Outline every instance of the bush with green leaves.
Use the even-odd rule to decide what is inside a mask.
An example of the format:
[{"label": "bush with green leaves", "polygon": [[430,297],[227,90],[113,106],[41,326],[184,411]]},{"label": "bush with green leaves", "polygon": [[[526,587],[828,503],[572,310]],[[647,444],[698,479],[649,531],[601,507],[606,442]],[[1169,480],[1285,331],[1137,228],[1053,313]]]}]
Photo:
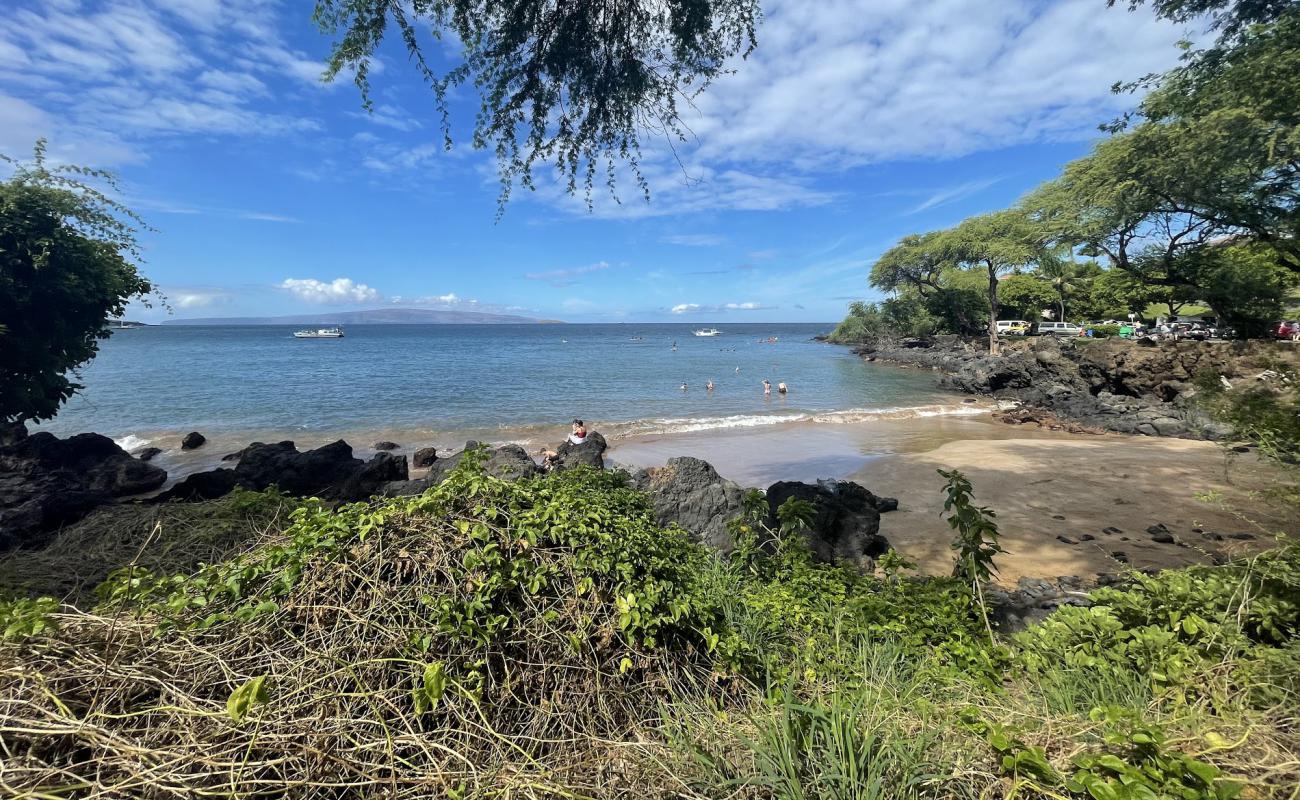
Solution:
[{"label": "bush with green leaves", "polygon": [[[614,762],[611,744],[648,720],[669,685],[724,691],[747,662],[739,639],[726,628],[723,603],[706,579],[718,560],[681,530],[658,527],[644,495],[630,488],[626,474],[579,470],[513,483],[485,475],[474,453],[444,482],[422,496],[331,508],[311,501],[294,511],[291,525],[237,556],[186,574],[157,575],[139,568],[122,570],[102,587],[98,613],[54,613],[45,632],[0,645],[0,697],[6,698],[0,729],[40,731],[39,718],[64,727],[69,735],[5,734],[8,748],[26,753],[20,764],[10,764],[5,780],[43,793],[74,779],[102,790],[129,785],[136,794],[228,791],[231,786],[295,787],[327,793],[343,783],[354,793],[419,798],[467,789],[471,795],[525,781],[537,795],[594,792],[605,780],[586,765]],[[62,686],[57,696],[40,687]]]},{"label": "bush with green leaves", "polygon": [[1153,576],[1134,574],[1128,587],[1095,590],[1091,607],[1066,607],[1016,637],[1016,658],[1033,674],[1072,669],[1083,675],[1140,674],[1157,688],[1180,696],[1198,693],[1195,676],[1227,660],[1244,664],[1262,660],[1276,664],[1278,656],[1262,654],[1267,650],[1288,647],[1300,634],[1300,545],[1292,545],[1222,567],[1199,567],[1165,571]]},{"label": "bush with green leaves", "polygon": [[81,386],[68,376],[96,355],[100,341],[108,336],[107,320],[122,315],[129,299],[150,293],[153,287],[137,270],[139,250],[135,236],[139,218],[114,198],[85,181],[106,183],[110,191],[115,188],[111,173],[68,165],[52,166],[46,162],[44,140],[36,143],[33,162],[25,163],[0,155],[14,170],[8,180],[0,181],[0,422],[49,419]]}]

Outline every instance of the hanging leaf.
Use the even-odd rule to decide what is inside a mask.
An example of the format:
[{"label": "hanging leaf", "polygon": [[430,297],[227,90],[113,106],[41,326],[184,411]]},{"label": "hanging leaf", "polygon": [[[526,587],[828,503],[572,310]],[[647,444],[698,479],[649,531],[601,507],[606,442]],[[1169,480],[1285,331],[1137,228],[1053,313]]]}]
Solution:
[{"label": "hanging leaf", "polygon": [[243,721],[254,705],[267,703],[268,698],[265,686],[265,676],[259,676],[244,683],[231,694],[227,702],[227,711],[232,720],[238,723]]}]

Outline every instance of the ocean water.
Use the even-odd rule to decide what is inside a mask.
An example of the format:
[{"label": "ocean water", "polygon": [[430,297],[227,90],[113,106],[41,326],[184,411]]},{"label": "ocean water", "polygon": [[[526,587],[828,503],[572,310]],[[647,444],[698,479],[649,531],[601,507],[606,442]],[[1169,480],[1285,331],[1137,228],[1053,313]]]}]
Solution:
[{"label": "ocean water", "polygon": [[[344,437],[365,449],[376,438],[391,438],[408,447],[419,441],[449,446],[471,436],[491,441],[549,442],[574,417],[582,417],[609,436],[736,428],[807,420],[848,421],[886,415],[961,413],[960,399],[938,390],[930,374],[867,364],[842,348],[811,341],[829,324],[722,324],[720,337],[694,337],[688,324],[564,325],[352,325],[340,340],[296,340],[291,326],[159,326],[115,332],[81,376],[86,388],[43,428],[61,435],[91,430],[112,436],[129,449],[152,443],[167,447],[185,431],[197,430],[225,445],[286,438],[309,444]],[[773,381],[773,396],[763,396],[762,379]],[[774,392],[780,380],[790,385],[787,397]]]}]

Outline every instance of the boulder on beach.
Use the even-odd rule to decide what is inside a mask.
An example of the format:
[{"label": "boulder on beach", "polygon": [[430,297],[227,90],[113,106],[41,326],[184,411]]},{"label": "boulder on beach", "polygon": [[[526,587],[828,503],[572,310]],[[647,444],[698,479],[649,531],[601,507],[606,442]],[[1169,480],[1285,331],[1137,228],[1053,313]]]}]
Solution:
[{"label": "boulder on beach", "polygon": [[291,440],[272,444],[254,443],[245,449],[234,470],[254,488],[261,489],[275,485],[288,494],[304,496],[319,496],[330,488],[341,484],[361,468],[363,461],[354,457],[351,446],[341,439],[321,447],[300,453]]},{"label": "boulder on beach", "polygon": [[430,467],[434,462],[438,460],[436,448],[432,447],[424,447],[416,450],[412,457],[412,467],[416,469],[422,469]]},{"label": "boulder on beach", "polygon": [[215,499],[225,496],[238,487],[252,489],[252,485],[233,469],[221,468],[215,470],[191,474],[166,491],[153,498],[153,502],[162,503],[172,501],[198,501]]},{"label": "boulder on beach", "polygon": [[865,569],[872,568],[873,560],[891,549],[888,541],[879,534],[881,509],[892,510],[897,507],[897,500],[878,497],[861,485],[850,481],[821,481],[815,484],[796,482],[779,482],[768,488],[767,495],[770,516],[769,525],[777,527],[777,509],[790,498],[808,501],[814,507],[814,516],[808,528],[803,532],[814,559],[825,562],[847,562]]},{"label": "boulder on beach", "polygon": [[604,454],[607,448],[607,443],[603,435],[594,431],[589,433],[581,444],[575,444],[567,439],[556,448],[555,469],[560,470],[570,469],[579,466],[588,466],[598,469],[604,469]]},{"label": "boulder on beach", "polygon": [[690,533],[699,542],[723,554],[728,554],[734,549],[735,543],[727,526],[728,522],[742,515],[744,490],[737,484],[721,477],[708,462],[692,457],[671,458],[664,467],[641,469],[632,476],[634,486],[648,495],[658,525],[665,526],[675,523]]},{"label": "boulder on beach", "polygon": [[394,442],[386,440],[383,440],[376,442],[372,445],[372,449],[379,451],[392,451],[400,448],[400,445]]},{"label": "boulder on beach", "polygon": [[[488,448],[487,455],[484,465],[486,474],[508,480],[517,480],[543,474],[545,470],[518,444],[507,444],[497,448]],[[446,477],[460,462],[466,452],[481,447],[480,443],[469,440],[462,451],[449,457],[437,460],[430,465],[428,478],[431,485],[441,483]]]},{"label": "boulder on beach", "polygon": [[155,457],[163,452],[161,448],[152,446],[148,447],[145,447],[135,454],[135,456],[138,460],[146,462],[150,461]]},{"label": "boulder on beach", "polygon": [[190,450],[199,448],[206,443],[206,437],[197,431],[193,431],[184,436],[181,443],[182,450]]},{"label": "boulder on beach", "polygon": [[166,481],[166,471],[133,457],[107,437],[92,433],[79,434],[62,440],[47,432],[28,435],[25,426],[8,426],[0,440],[0,548],[37,543],[43,534],[80,519],[96,507],[123,497],[154,490]]},{"label": "boulder on beach", "polygon": [[406,456],[396,456],[387,452],[379,452],[347,478],[337,487],[326,493],[333,497],[347,501],[364,501],[381,492],[386,484],[397,481],[407,481],[409,475]]}]

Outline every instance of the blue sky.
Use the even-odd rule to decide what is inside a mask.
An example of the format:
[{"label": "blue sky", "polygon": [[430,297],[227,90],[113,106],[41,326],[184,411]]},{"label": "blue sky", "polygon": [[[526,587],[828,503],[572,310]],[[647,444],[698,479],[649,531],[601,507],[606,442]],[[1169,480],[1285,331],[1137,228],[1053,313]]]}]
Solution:
[{"label": "blue sky", "polygon": [[[318,80],[329,42],[310,21],[311,3],[246,0],[8,0],[0,25],[0,152],[22,157],[42,135],[56,158],[117,171],[127,199],[157,231],[146,234],[145,272],[162,288],[176,317],[255,315],[398,306],[474,309],[578,321],[828,321],[840,318],[849,299],[875,297],[865,282],[871,260],[902,235],[949,225],[970,214],[1004,206],[1086,151],[1098,128],[1133,100],[1110,94],[1111,84],[1173,65],[1183,29],[1105,5],[1105,0],[930,0],[767,1],[757,51],[713,87],[685,117],[696,138],[673,151],[650,140],[643,160],[653,196],[647,204],[627,180],[621,205],[601,194],[592,213],[548,178],[533,192],[518,189],[502,220],[495,219],[498,184],[491,156],[462,144],[477,101],[465,91],[451,104],[458,147],[444,152],[431,96],[400,51],[386,49],[373,77],[376,113],[367,115],[350,80],[327,86]],[[134,308],[131,316],[158,322],[167,310]]]}]

